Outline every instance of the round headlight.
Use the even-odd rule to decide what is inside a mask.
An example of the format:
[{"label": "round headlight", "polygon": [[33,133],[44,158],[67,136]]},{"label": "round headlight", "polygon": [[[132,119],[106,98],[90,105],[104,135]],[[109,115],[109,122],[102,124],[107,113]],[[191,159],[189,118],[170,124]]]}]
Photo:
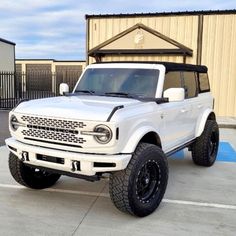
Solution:
[{"label": "round headlight", "polygon": [[99,125],[95,127],[94,132],[96,132],[96,134],[94,136],[95,140],[99,143],[104,144],[108,143],[112,138],[112,132],[109,127],[108,127],[104,125]]},{"label": "round headlight", "polygon": [[18,129],[19,125],[19,123],[15,115],[12,115],[10,119],[10,125],[12,129],[12,130],[16,131]]}]

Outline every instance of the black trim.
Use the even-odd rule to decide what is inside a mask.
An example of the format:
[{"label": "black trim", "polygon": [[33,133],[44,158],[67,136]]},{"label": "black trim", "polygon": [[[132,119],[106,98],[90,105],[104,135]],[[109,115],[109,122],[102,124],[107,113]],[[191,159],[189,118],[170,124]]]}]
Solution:
[{"label": "black trim", "polygon": [[17,149],[13,147],[8,145],[8,148],[14,151],[15,152],[17,152]]},{"label": "black trim", "polygon": [[199,89],[199,94],[208,92],[212,91],[210,89],[202,90]]},{"label": "black trim", "polygon": [[207,73],[208,69],[206,66],[200,65],[196,65],[180,63],[167,62],[157,61],[111,61],[109,62],[103,62],[95,63],[93,64],[98,64],[115,63],[133,63],[138,64],[136,63],[143,64],[159,64],[164,65],[166,69],[166,73],[172,71],[190,71],[203,73]]},{"label": "black trim", "polygon": [[144,102],[154,102],[158,104],[167,103],[169,102],[169,99],[167,98],[137,98],[139,101]]},{"label": "black trim", "polygon": [[35,166],[25,162],[24,164],[31,167],[38,168],[36,169],[44,170],[48,172],[55,173],[68,176],[76,178],[82,179],[93,182],[96,181],[100,180],[100,176],[98,175],[89,176],[78,174],[73,173],[60,170],[53,169],[39,166]]},{"label": "black trim", "polygon": [[195,140],[192,140],[192,141],[185,143],[185,144],[178,147],[164,154],[168,157],[169,156],[170,156],[178,151],[179,151],[191,145]]},{"label": "black trim", "polygon": [[36,154],[36,159],[41,161],[50,162],[58,164],[62,164],[62,166],[65,162],[65,159],[63,158],[51,156],[44,155],[40,154]]},{"label": "black trim", "polygon": [[133,55],[140,54],[147,54],[151,55],[155,54],[168,55],[181,55],[185,54],[187,56],[192,56],[192,52],[182,49],[114,49],[108,50],[103,49],[105,50],[98,50],[97,52],[93,52],[93,51],[88,53],[89,56],[97,56],[112,55],[116,55],[129,54]]},{"label": "black trim", "polygon": [[[145,98],[134,97],[134,99],[136,99],[142,102],[154,102],[158,104],[167,103],[169,102],[169,99],[167,98],[147,98],[143,97]],[[119,106],[114,107],[107,119],[107,122],[109,122],[116,111],[125,107],[122,105],[121,105]],[[116,139],[118,139],[117,136]],[[119,133],[118,134],[119,136]]]},{"label": "black trim", "polygon": [[0,38],[0,42],[2,42],[16,46],[14,45],[17,45],[13,42],[6,40],[2,38]]},{"label": "black trim", "polygon": [[120,139],[119,138],[119,128],[117,126],[116,131],[116,140]]},{"label": "black trim", "polygon": [[149,17],[154,16],[152,17],[159,16],[177,16],[196,15],[201,15],[199,14],[206,15],[213,15],[232,14],[236,14],[236,9],[230,9],[228,10],[215,10],[189,11],[170,12],[165,12],[147,13],[134,13],[116,14],[109,14],[91,15],[87,14],[85,15],[85,19],[94,18],[111,18],[118,17],[116,18],[135,17]]},{"label": "black trim", "polygon": [[125,107],[122,105],[121,105],[119,106],[114,107],[107,119],[107,122],[109,122],[116,111]]},{"label": "black trim", "polygon": [[94,167],[99,168],[109,168],[116,167],[116,163],[101,162],[94,162]]}]

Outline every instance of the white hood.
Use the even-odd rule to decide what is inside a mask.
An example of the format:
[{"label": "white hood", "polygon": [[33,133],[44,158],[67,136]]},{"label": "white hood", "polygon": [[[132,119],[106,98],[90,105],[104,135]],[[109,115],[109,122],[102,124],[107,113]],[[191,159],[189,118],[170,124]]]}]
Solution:
[{"label": "white hood", "polygon": [[124,105],[124,107],[131,106],[135,104],[140,103],[140,101],[133,99],[124,98],[116,97],[94,96],[81,95],[79,96],[65,96],[49,98],[33,100],[24,102],[20,104],[15,108],[14,112],[23,114],[27,114],[41,116],[53,117],[64,118],[85,120],[102,121],[106,121],[114,107],[121,105]]}]

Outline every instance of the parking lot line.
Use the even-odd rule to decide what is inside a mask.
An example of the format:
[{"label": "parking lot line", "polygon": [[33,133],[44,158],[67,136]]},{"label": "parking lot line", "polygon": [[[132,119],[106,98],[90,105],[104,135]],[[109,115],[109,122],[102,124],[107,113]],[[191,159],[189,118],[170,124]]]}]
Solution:
[{"label": "parking lot line", "polygon": [[[214,203],[204,202],[199,202],[182,200],[166,199],[161,200],[165,203],[176,204],[182,205],[186,205],[202,207],[216,208],[232,210],[236,210],[236,205],[231,205]],[[41,191],[50,192],[60,193],[73,194],[84,195],[88,196],[101,197],[110,197],[109,194],[96,192],[83,191],[79,191],[62,189],[48,188]],[[18,185],[0,184],[0,188],[20,189],[28,189],[26,188]]]},{"label": "parking lot line", "polygon": [[184,205],[188,205],[204,207],[217,208],[225,209],[229,209],[236,210],[236,205],[229,205],[213,203],[199,202],[189,201],[181,200],[163,199],[163,202],[168,203],[179,204]]}]

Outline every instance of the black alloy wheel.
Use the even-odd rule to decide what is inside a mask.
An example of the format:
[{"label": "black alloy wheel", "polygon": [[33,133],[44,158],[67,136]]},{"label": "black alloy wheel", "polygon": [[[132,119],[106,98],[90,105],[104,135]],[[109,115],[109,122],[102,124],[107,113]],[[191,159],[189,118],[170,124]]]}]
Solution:
[{"label": "black alloy wheel", "polygon": [[142,167],[138,174],[138,176],[136,180],[136,191],[137,197],[141,203],[146,203],[150,201],[150,199],[154,198],[157,193],[160,184],[161,176],[161,171],[157,162],[153,160],[149,161],[147,161]]}]

